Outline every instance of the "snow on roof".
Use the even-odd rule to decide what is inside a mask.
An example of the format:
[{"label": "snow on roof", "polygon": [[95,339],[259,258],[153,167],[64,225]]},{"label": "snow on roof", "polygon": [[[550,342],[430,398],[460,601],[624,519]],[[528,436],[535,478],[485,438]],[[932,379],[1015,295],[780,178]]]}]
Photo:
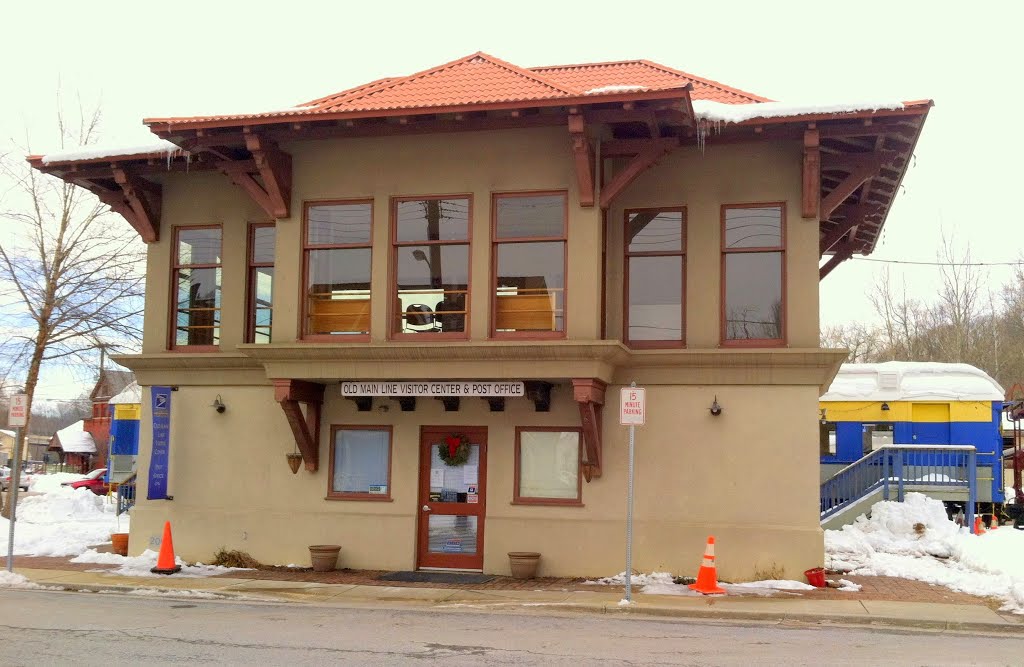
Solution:
[{"label": "snow on roof", "polygon": [[48,153],[42,156],[42,164],[46,165],[57,162],[76,161],[105,158],[106,157],[157,154],[161,153],[171,155],[184,152],[180,147],[166,140],[160,140],[152,143],[132,146],[100,145],[89,145],[76,148]]},{"label": "snow on roof", "polygon": [[128,385],[119,393],[109,399],[108,404],[112,405],[123,404],[141,404],[141,389],[137,382],[133,381]]},{"label": "snow on roof", "polygon": [[12,438],[16,436],[16,433],[13,431],[4,429],[0,429],[0,434],[2,434]]},{"label": "snow on roof", "polygon": [[904,102],[891,100],[859,101],[836,103],[798,103],[766,102],[746,104],[729,104],[708,100],[693,100],[692,105],[697,118],[713,122],[737,123],[754,119],[783,118],[806,115],[852,113],[868,111],[875,112],[881,110],[901,110],[905,108]]},{"label": "snow on roof", "polygon": [[56,435],[61,447],[64,452],[77,453],[96,453],[96,445],[91,434],[84,430],[84,420],[79,420],[73,424],[58,431]]},{"label": "snow on roof", "polygon": [[617,84],[615,85],[608,85],[592,88],[584,91],[584,95],[606,94],[624,92],[635,92],[648,90],[647,86],[636,84]]},{"label": "snow on roof", "polygon": [[820,401],[864,401],[868,402],[909,400],[934,401],[947,400],[1002,401],[1004,394],[1002,387],[982,370],[967,364],[926,362],[894,362],[873,364],[843,364],[827,393],[821,397]]}]

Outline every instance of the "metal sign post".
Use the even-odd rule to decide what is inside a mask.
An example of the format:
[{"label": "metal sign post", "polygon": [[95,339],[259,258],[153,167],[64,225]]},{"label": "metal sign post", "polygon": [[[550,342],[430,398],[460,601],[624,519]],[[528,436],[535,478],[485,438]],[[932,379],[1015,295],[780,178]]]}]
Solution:
[{"label": "metal sign post", "polygon": [[625,598],[628,604],[632,602],[631,578],[632,564],[633,501],[634,493],[634,460],[635,426],[645,424],[645,389],[635,387],[636,383],[632,382],[629,388],[620,390],[620,425],[629,425],[628,472],[627,501],[626,537]]},{"label": "metal sign post", "polygon": [[8,424],[16,427],[11,477],[11,485],[9,489],[9,527],[7,561],[7,572],[13,572],[13,556],[17,500],[19,488],[22,445],[22,429],[27,423],[27,395],[22,394],[11,395],[11,402],[9,407]]}]

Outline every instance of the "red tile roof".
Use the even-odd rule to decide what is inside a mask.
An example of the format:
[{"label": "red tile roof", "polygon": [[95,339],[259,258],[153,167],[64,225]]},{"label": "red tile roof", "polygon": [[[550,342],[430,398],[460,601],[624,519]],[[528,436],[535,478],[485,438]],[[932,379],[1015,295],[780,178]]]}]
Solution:
[{"label": "red tile roof", "polygon": [[653,90],[675,87],[689,83],[693,84],[691,95],[692,100],[709,100],[729,104],[742,104],[756,102],[766,102],[771,100],[710,80],[699,77],[646,60],[633,60],[530,68],[530,71],[541,74],[547,79],[561,85],[579,90],[584,90],[613,85],[641,85]]},{"label": "red tile roof", "polygon": [[293,109],[251,114],[198,116],[186,118],[149,118],[144,121],[149,124],[166,123],[182,124],[245,119],[398,111],[468,109],[493,105],[521,103],[556,104],[560,101],[597,102],[600,97],[643,96],[659,92],[685,94],[684,89],[691,84],[705,91],[700,98],[743,103],[765,99],[646,61],[629,61],[621,63],[601,63],[530,69],[522,68],[484,53],[479,52],[409,76],[386,78],[313,100]]}]

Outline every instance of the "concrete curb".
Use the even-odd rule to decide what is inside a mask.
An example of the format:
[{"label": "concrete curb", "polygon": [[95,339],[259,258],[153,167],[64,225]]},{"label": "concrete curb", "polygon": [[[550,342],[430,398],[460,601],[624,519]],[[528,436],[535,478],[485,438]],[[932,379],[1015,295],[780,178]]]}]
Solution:
[{"label": "concrete curb", "polygon": [[[463,611],[531,610],[662,618],[686,618],[720,621],[745,621],[766,623],[851,626],[896,629],[995,634],[1024,636],[1024,624],[969,622],[867,614],[822,613],[775,610],[758,611],[661,605],[646,603],[635,603],[629,608],[603,602],[537,602],[511,597],[506,600],[452,599],[441,596],[435,599],[402,595],[394,592],[386,596],[369,594],[317,599],[311,595],[307,599],[277,595],[271,590],[247,591],[211,589],[199,585],[195,588],[167,588],[157,585],[148,586],[63,582],[34,582],[45,590],[131,595],[137,591],[155,591],[168,598],[191,599],[283,604],[306,604],[318,606],[357,606],[369,603],[412,605],[440,610]],[[193,596],[196,592],[205,594],[200,598]],[[292,588],[290,596],[297,595]]]}]

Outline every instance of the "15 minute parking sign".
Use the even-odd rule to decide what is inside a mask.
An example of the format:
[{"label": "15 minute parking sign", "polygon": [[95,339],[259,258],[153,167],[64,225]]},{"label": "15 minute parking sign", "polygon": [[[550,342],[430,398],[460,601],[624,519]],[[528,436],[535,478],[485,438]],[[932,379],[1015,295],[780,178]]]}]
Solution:
[{"label": "15 minute parking sign", "polygon": [[636,426],[645,424],[645,389],[632,387],[622,388],[620,395],[620,425]]}]

